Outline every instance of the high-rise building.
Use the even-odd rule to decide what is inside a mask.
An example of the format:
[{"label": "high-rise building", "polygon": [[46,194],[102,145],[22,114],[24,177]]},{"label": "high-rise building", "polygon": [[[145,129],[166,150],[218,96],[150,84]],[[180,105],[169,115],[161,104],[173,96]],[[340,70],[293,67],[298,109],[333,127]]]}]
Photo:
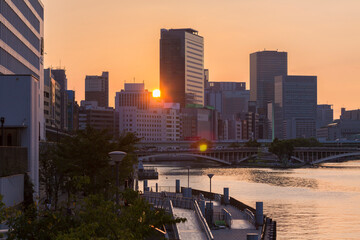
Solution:
[{"label": "high-rise building", "polygon": [[160,88],[164,102],[173,102],[180,103],[181,107],[184,107],[188,104],[193,104],[204,105],[204,41],[203,37],[199,36],[197,31],[193,29],[187,28],[185,29],[161,29],[160,50]]},{"label": "high-rise building", "polygon": [[78,103],[75,100],[75,91],[71,90],[67,90],[67,108],[68,126],[68,131],[70,132],[74,132],[78,130],[78,123],[79,107]]},{"label": "high-rise building", "polygon": [[181,125],[180,112],[180,108],[179,104],[167,103],[163,103],[147,109],[140,109],[134,106],[123,106],[119,107],[119,124],[120,134],[123,134],[127,132],[132,132],[134,133],[145,142],[168,141],[179,141],[181,136],[180,129]]},{"label": "high-rise building", "polygon": [[107,107],[109,106],[108,102],[109,88],[109,73],[107,72],[103,72],[101,76],[86,76],[85,83],[85,100],[88,101],[97,101],[99,107]]},{"label": "high-rise building", "polygon": [[333,122],[333,112],[332,105],[324,104],[320,104],[322,105],[317,105],[317,129],[325,126]]},{"label": "high-rise building", "polygon": [[31,179],[34,184],[34,188],[36,195],[39,191],[38,167],[39,149],[39,139],[45,139],[44,100],[43,62],[44,46],[44,8],[42,3],[38,0],[25,1],[15,0],[0,0],[0,75],[18,74],[15,76],[1,76],[0,93],[0,99],[5,102],[0,102],[0,109],[1,117],[5,118],[5,127],[12,126],[22,133],[16,137],[20,137],[21,146],[26,147],[28,152],[28,170]]},{"label": "high-rise building", "polygon": [[128,106],[127,107],[133,106],[138,108],[139,109],[148,109],[149,107],[151,96],[151,92],[145,89],[144,83],[125,83],[124,86],[124,90],[119,91],[121,92],[116,92],[115,103],[115,108],[117,112],[119,108],[120,107]]},{"label": "high-rise building", "polygon": [[257,101],[258,113],[261,115],[266,115],[266,109],[268,102],[274,102],[274,76],[287,75],[288,71],[287,56],[287,52],[269,51],[261,51],[250,54],[250,101]]},{"label": "high-rise building", "polygon": [[117,123],[115,123],[115,109],[110,107],[99,107],[97,101],[81,101],[81,105],[79,109],[79,130],[84,130],[88,126],[89,126],[97,130],[106,130],[110,135],[115,137],[118,133],[117,128]]},{"label": "high-rise building", "polygon": [[60,105],[61,109],[61,119],[60,130],[62,131],[66,131],[68,130],[68,126],[67,107],[67,82],[68,80],[66,74],[66,70],[64,69],[50,69],[53,77],[60,86],[60,95],[61,101]]},{"label": "high-rise building", "polygon": [[317,103],[317,76],[277,76],[275,79],[275,99],[274,104],[275,106],[274,119],[275,137],[283,139],[316,137],[316,125]]},{"label": "high-rise building", "polygon": [[59,83],[55,80],[50,68],[44,70],[44,114],[46,126],[47,130],[48,128],[61,129],[61,88]]},{"label": "high-rise building", "polygon": [[221,115],[222,119],[239,119],[241,115],[248,111],[248,103],[250,95],[249,90],[246,90],[246,86],[245,82],[209,82],[209,86],[205,91],[205,105],[214,107]]}]

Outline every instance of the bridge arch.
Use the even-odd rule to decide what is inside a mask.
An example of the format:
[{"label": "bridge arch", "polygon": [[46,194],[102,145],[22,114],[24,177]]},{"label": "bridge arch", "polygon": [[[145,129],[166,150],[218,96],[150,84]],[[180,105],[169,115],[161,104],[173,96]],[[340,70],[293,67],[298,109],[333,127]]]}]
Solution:
[{"label": "bridge arch", "polygon": [[226,165],[231,165],[231,163],[227,161],[209,156],[205,155],[191,153],[157,153],[159,154],[146,155],[139,157],[138,156],[139,160],[143,160],[149,158],[159,157],[168,156],[172,157],[176,156],[185,157],[194,157],[212,161],[220,163]]},{"label": "bridge arch", "polygon": [[350,152],[352,153],[347,153],[335,155],[328,157],[322,158],[312,162],[312,164],[318,164],[328,161],[334,160],[339,158],[346,157],[359,156],[360,158],[360,152]]}]

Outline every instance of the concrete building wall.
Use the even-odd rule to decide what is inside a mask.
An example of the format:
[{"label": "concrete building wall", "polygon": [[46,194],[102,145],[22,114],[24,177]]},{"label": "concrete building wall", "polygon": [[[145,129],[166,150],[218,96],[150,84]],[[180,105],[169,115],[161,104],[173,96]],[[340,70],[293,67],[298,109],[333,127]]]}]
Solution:
[{"label": "concrete building wall", "polygon": [[108,99],[109,91],[109,73],[107,72],[103,72],[101,76],[86,76],[85,81],[85,100],[88,101],[96,101],[98,102],[98,106],[103,107],[108,107],[109,105]]},{"label": "concrete building wall", "polygon": [[0,177],[0,193],[3,197],[3,203],[4,203],[6,207],[16,206],[24,201],[24,174],[17,174],[19,175],[15,175],[4,177]]},{"label": "concrete building wall", "polygon": [[[39,140],[39,113],[40,109],[39,96],[39,80],[29,75],[0,75],[0,116],[5,118],[5,122],[4,127],[7,128],[9,127],[18,129],[20,133],[20,146],[28,148],[28,170],[30,173],[30,177],[34,185],[35,194],[37,194],[39,190]],[[9,107],[9,103],[11,103],[11,107]]]},{"label": "concrete building wall", "polygon": [[[44,18],[44,8],[42,2],[37,0],[29,1],[10,1],[0,0],[0,74],[30,74],[36,77],[40,82],[38,88],[39,107],[43,110],[43,93],[44,89],[43,78],[43,65],[44,43],[44,26],[43,22]],[[43,111],[39,111],[40,138],[45,139],[45,124]]]}]

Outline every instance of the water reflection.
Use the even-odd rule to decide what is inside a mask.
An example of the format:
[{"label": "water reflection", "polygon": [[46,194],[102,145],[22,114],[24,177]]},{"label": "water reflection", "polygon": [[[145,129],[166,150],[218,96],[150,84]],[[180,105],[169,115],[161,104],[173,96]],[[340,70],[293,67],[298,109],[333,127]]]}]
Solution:
[{"label": "water reflection", "polygon": [[[263,201],[265,214],[277,221],[278,239],[360,239],[360,210],[358,206],[360,202],[360,161],[354,161],[343,163],[326,163],[317,168],[304,168],[287,170],[258,168],[233,168],[193,166],[190,172],[190,187],[206,190],[210,187],[206,174],[211,173],[215,174],[212,184],[214,192],[221,192],[224,186],[229,187],[232,196],[254,207],[256,201]],[[187,184],[187,168],[181,165],[177,166],[158,166],[160,176],[157,182],[161,185],[168,186],[174,185],[176,179],[181,179],[182,185]]]}]

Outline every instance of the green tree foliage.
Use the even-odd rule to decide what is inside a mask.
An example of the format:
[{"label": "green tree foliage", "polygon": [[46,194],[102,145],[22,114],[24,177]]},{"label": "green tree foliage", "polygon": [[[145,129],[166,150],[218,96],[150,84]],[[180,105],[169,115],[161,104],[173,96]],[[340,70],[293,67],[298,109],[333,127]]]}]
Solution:
[{"label": "green tree foliage", "polygon": [[127,240],[144,239],[157,233],[156,228],[162,228],[163,225],[176,223],[185,221],[185,219],[179,218],[174,219],[172,216],[161,209],[153,209],[152,206],[143,199],[139,197],[138,193],[128,189],[123,195],[130,204],[127,206],[121,206],[115,205],[113,201],[105,200],[102,195],[90,195],[84,199],[78,207],[74,209],[73,214],[66,214],[65,209],[53,210],[38,208],[34,205],[23,212],[13,209],[9,213],[10,217],[7,222],[10,228],[9,239],[16,239],[23,240],[27,239],[52,240],[69,239],[73,240],[92,239],[114,239]]},{"label": "green tree foliage", "polygon": [[[2,201],[3,197],[4,196],[0,195],[0,224],[2,224],[6,219],[5,209],[5,205]],[[1,237],[3,237],[1,233],[0,236]]]},{"label": "green tree foliage", "polygon": [[313,138],[307,139],[302,138],[285,140],[279,140],[276,138],[271,144],[269,148],[269,151],[278,156],[279,160],[286,166],[290,159],[293,154],[294,148],[297,147],[319,147],[322,145],[317,140]]},{"label": "green tree foliage", "polygon": [[261,145],[261,143],[258,143],[256,139],[254,140],[250,139],[249,141],[245,143],[245,147],[260,147]]}]

